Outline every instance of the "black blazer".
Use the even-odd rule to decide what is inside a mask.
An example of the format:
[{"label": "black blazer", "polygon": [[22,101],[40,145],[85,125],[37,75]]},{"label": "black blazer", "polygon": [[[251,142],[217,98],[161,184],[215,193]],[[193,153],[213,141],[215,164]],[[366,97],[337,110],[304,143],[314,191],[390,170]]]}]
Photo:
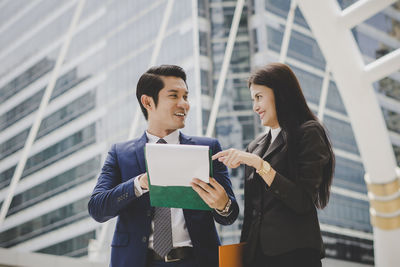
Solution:
[{"label": "black blazer", "polygon": [[270,188],[256,172],[254,168],[245,166],[245,203],[244,218],[241,237],[241,242],[247,242],[245,249],[245,262],[251,261],[254,257],[256,246],[260,245],[264,254],[270,256],[282,254],[300,248],[313,248],[320,252],[322,258],[325,254],[316,209],[314,202],[317,196],[319,186],[323,178],[323,171],[330,158],[329,150],[322,126],[315,121],[308,121],[300,126],[297,137],[297,165],[295,169],[298,178],[290,177],[288,156],[283,137],[283,129],[264,154],[260,155],[267,142],[267,134],[262,135],[249,144],[247,150],[252,153],[257,154],[265,160],[269,162],[276,172],[275,178]]}]

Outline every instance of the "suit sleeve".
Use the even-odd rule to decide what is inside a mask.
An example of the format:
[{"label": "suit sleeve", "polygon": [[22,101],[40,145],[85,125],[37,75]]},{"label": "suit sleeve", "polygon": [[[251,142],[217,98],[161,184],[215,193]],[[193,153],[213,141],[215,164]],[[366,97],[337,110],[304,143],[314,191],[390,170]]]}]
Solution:
[{"label": "suit sleeve", "polygon": [[[240,242],[246,242],[248,237],[248,233],[250,228],[250,223],[253,216],[250,214],[254,209],[252,203],[249,198],[245,199],[247,198],[245,197],[244,202],[244,212],[242,228],[240,240]],[[245,175],[244,192],[244,196],[249,196],[250,196],[250,193],[248,187],[247,181],[247,176]],[[245,174],[249,173],[251,171],[247,170],[252,167],[245,165]],[[247,147],[246,152],[249,152],[249,149]]]},{"label": "suit sleeve", "polygon": [[120,211],[126,207],[130,203],[137,198],[134,192],[134,180],[133,178],[121,184],[121,176],[116,154],[116,145],[114,144],[110,150],[102,168],[101,172],[88,204],[88,210],[90,215],[98,222],[104,222],[118,215]]},{"label": "suit sleeve", "polygon": [[297,172],[297,179],[290,179],[277,172],[275,177],[269,189],[275,196],[286,204],[290,208],[297,213],[301,214],[309,211],[315,207],[314,203],[317,197],[319,187],[322,182],[324,167],[330,158],[329,150],[324,138],[324,134],[320,128],[314,125],[310,125],[304,128],[302,136],[300,136],[298,148],[296,172]]},{"label": "suit sleeve", "polygon": [[[213,175],[216,180],[223,186],[228,196],[232,202],[229,212],[229,216],[224,216],[219,214],[214,210],[211,211],[216,222],[223,225],[229,225],[233,223],[237,219],[239,212],[239,207],[232,189],[232,185],[228,175],[228,171],[225,165],[217,160],[213,160]],[[212,153],[215,154],[221,151],[221,147],[218,141],[216,140],[212,147]]]}]

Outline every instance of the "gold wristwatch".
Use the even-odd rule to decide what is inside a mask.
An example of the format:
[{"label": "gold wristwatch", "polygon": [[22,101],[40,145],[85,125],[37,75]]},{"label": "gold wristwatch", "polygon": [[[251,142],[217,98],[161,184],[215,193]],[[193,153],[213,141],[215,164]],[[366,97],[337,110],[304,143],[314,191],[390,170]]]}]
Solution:
[{"label": "gold wristwatch", "polygon": [[260,169],[255,171],[261,176],[265,175],[270,172],[271,168],[270,164],[268,162],[264,161],[263,162],[263,163]]},{"label": "gold wristwatch", "polygon": [[227,213],[229,210],[232,203],[231,199],[229,198],[228,197],[228,201],[223,210],[218,210],[219,213]]}]

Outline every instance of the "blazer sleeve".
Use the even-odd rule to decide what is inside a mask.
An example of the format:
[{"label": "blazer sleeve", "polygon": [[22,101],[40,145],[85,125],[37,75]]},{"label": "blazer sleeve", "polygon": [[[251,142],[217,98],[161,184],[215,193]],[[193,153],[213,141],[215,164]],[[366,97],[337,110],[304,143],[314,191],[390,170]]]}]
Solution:
[{"label": "blazer sleeve", "polygon": [[[254,209],[251,201],[244,198],[244,213],[241,233],[240,242],[243,242],[247,241],[250,227],[250,225],[252,218],[253,217],[251,213]],[[248,169],[253,168],[246,165],[245,166],[245,175],[244,192],[244,196],[250,196],[250,191],[247,184],[247,176],[251,171]],[[247,149],[246,147],[246,152],[250,152],[248,147]]]},{"label": "blazer sleeve", "polygon": [[134,192],[134,179],[132,178],[125,182],[121,183],[121,175],[118,163],[116,149],[116,145],[114,144],[108,153],[96,185],[90,198],[88,205],[89,214],[98,222],[104,222],[118,215],[120,211],[126,207],[133,200],[137,198]]},{"label": "blazer sleeve", "polygon": [[[229,216],[224,216],[219,214],[214,210],[211,211],[216,222],[223,225],[229,225],[233,223],[237,219],[239,212],[239,207],[232,189],[232,185],[228,175],[228,171],[225,165],[217,160],[213,160],[213,173],[214,177],[217,181],[217,182],[223,186],[228,196],[232,202],[229,212]],[[218,141],[216,139],[212,147],[212,153],[215,154],[221,151],[221,147]]]},{"label": "blazer sleeve", "polygon": [[316,126],[315,124],[304,126],[302,133],[299,138],[296,169],[297,175],[297,179],[289,179],[283,175],[277,172],[275,177],[269,189],[275,196],[286,204],[290,208],[297,213],[306,213],[315,207],[314,203],[317,197],[319,187],[323,178],[323,171],[325,166],[330,159],[330,155],[328,147],[325,141],[324,134],[320,126]]}]

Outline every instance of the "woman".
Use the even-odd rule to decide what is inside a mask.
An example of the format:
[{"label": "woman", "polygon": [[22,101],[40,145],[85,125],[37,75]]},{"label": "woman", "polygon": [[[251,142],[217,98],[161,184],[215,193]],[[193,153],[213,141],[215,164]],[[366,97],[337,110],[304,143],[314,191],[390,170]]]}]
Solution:
[{"label": "woman", "polygon": [[253,109],[259,116],[263,125],[271,128],[269,132],[257,138],[249,144],[246,152],[234,149],[222,151],[213,156],[213,160],[217,159],[230,168],[236,168],[241,164],[245,164],[245,203],[244,218],[241,237],[241,241],[246,243],[244,257],[245,266],[305,266],[309,267],[321,266],[321,259],[324,255],[324,249],[320,231],[316,208],[324,208],[328,202],[335,161],[330,142],[324,129],[308,107],[298,81],[291,69],[286,65],[272,62],[251,75],[248,82],[253,102]]}]

